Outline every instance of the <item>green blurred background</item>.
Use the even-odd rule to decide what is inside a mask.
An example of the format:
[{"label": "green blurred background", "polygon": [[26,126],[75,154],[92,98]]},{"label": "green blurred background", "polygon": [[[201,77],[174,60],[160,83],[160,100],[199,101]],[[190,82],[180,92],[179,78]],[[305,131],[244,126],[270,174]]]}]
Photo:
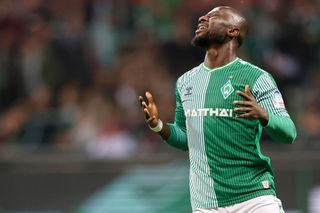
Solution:
[{"label": "green blurred background", "polygon": [[298,137],[294,145],[275,144],[266,134],[262,138],[262,152],[270,157],[276,174],[276,184],[278,195],[288,213],[320,213],[320,98],[320,0],[233,0],[227,1],[215,0],[44,0],[0,0],[0,212],[46,212],[51,213],[70,212],[93,213],[97,212],[182,213],[191,212],[189,199],[188,178],[188,157],[186,153],[167,146],[154,134],[150,132],[144,123],[137,98],[147,90],[152,91],[160,110],[162,120],[172,122],[174,114],[174,92],[176,79],[183,73],[202,62],[205,52],[190,45],[199,17],[218,5],[228,5],[242,11],[249,20],[250,30],[247,40],[239,53],[240,57],[262,67],[274,76],[285,100],[287,108],[298,128]]}]

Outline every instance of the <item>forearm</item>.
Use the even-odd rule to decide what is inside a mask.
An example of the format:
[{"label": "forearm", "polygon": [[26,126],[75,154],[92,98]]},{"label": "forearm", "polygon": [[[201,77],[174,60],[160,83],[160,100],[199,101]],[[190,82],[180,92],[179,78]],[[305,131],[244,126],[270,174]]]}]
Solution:
[{"label": "forearm", "polygon": [[163,126],[160,132],[158,132],[158,133],[166,143],[176,148],[183,150],[188,150],[187,138],[186,129],[186,123],[185,125],[186,120],[182,103],[181,102],[180,94],[179,89],[179,80],[177,81],[176,94],[176,106],[174,123],[172,124],[163,123]]},{"label": "forearm", "polygon": [[158,133],[164,141],[168,140],[171,134],[171,132],[168,124],[167,123],[163,123],[163,127],[161,131],[159,132]]},{"label": "forearm", "polygon": [[[153,131],[157,132],[166,143],[176,148],[183,150],[188,150],[187,140],[186,131],[185,127],[182,127],[177,124],[178,123],[170,124],[164,123],[160,120],[159,119],[157,127],[153,127],[149,126]],[[160,132],[156,130],[159,128],[161,128]]]},{"label": "forearm", "polygon": [[295,126],[293,122],[290,117],[282,116],[277,116],[269,113],[267,126],[264,127],[266,131],[270,136],[274,140],[282,143],[291,144],[293,143],[295,139],[297,134]]},{"label": "forearm", "polygon": [[187,139],[186,130],[176,124],[165,124],[164,123],[163,128],[159,133],[159,134],[166,143],[176,148],[183,150],[188,150],[188,146]]}]

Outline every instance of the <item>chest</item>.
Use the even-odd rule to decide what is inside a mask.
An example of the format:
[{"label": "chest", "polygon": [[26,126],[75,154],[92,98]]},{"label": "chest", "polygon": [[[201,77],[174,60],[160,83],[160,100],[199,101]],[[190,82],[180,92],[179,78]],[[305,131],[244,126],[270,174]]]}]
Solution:
[{"label": "chest", "polygon": [[253,83],[249,80],[243,79],[238,73],[234,73],[230,72],[225,74],[216,74],[218,75],[208,73],[204,76],[198,75],[194,76],[189,82],[187,82],[181,90],[181,101],[183,106],[185,110],[202,109],[214,109],[225,109],[230,110],[234,108],[233,101],[238,100],[244,99],[236,93],[237,90],[244,91],[245,85],[247,84],[251,85]]}]

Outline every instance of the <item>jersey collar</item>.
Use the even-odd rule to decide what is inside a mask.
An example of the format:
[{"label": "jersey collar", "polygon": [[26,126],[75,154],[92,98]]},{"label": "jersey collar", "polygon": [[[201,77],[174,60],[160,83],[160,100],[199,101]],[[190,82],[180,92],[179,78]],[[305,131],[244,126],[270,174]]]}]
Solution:
[{"label": "jersey collar", "polygon": [[202,66],[206,71],[211,72],[225,68],[233,64],[239,60],[238,56],[237,58],[236,58],[232,61],[227,64],[224,65],[220,67],[212,68],[212,69],[208,67],[203,63],[202,62]]}]

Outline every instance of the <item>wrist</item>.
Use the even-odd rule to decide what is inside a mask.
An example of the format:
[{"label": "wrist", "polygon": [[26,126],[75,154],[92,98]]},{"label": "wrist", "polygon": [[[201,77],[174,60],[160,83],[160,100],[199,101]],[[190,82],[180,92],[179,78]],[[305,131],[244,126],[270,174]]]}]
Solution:
[{"label": "wrist", "polygon": [[162,130],[163,126],[163,122],[159,119],[158,118],[158,122],[156,126],[154,127],[150,127],[152,126],[148,125],[151,130],[155,132],[160,132]]},{"label": "wrist", "polygon": [[261,116],[263,117],[258,120],[260,120],[260,124],[264,127],[266,127],[268,125],[269,119],[269,115],[267,111],[265,111],[264,116]]}]

